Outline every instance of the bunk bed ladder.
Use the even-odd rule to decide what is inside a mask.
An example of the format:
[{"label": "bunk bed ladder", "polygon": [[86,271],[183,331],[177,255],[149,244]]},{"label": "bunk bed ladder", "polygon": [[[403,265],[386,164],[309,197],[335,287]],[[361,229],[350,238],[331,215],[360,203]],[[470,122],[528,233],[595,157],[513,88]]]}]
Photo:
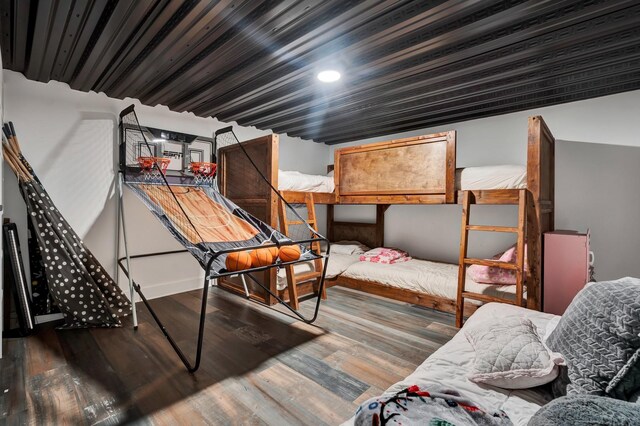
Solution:
[{"label": "bunk bed ladder", "polygon": [[[526,189],[519,189],[518,194],[518,223],[517,227],[475,225],[469,225],[471,199],[474,195],[472,191],[462,191],[462,205],[463,209],[462,216],[460,249],[459,260],[458,287],[456,305],[456,326],[460,329],[464,320],[464,299],[470,299],[485,302],[500,302],[522,306],[525,276],[524,259],[525,243],[527,196]],[[466,268],[473,264],[515,270],[516,274],[516,293],[515,300],[492,296],[466,291],[465,287],[466,281]],[[516,263],[484,259],[468,258],[467,254],[469,231],[506,232],[517,234]]]},{"label": "bunk bed ladder", "polygon": [[[294,309],[299,309],[298,285],[309,282],[313,282],[313,291],[317,293],[321,282],[322,277],[323,263],[321,259],[314,259],[314,271],[296,275],[292,265],[285,266],[289,299],[289,305]],[[285,235],[289,235],[289,226],[301,225],[305,222],[298,220],[288,220],[286,213],[286,206],[281,198],[279,201],[279,218],[281,230]],[[316,232],[318,231],[315,210],[315,205],[312,193],[306,193],[304,198],[308,216],[306,221]],[[311,242],[311,249],[318,254],[322,251],[319,242]],[[326,287],[323,286],[321,297],[326,300]]]}]

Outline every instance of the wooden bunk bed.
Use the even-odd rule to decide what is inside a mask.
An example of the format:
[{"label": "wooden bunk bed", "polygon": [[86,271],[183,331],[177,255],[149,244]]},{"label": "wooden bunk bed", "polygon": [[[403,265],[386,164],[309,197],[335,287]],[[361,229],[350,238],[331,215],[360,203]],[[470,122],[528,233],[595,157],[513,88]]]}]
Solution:
[{"label": "wooden bunk bed", "polygon": [[[246,211],[274,228],[278,228],[278,199],[271,187],[262,178],[261,173],[270,180],[271,184],[277,188],[278,170],[279,138],[275,133],[243,142],[242,143],[248,155],[244,153],[238,144],[222,147],[217,150],[217,156],[218,172],[217,177],[220,192]],[[225,277],[218,280],[218,286],[232,292],[245,295],[245,284],[251,298],[270,305],[277,304],[275,298],[255,284],[252,280],[243,281],[241,277]],[[266,271],[255,273],[258,280],[263,283],[268,283],[270,291],[276,293],[276,270],[272,268]],[[249,157],[255,160],[256,169],[249,162]],[[242,180],[247,184],[236,184]]]},{"label": "wooden bunk bed", "polygon": [[[356,240],[372,247],[384,246],[384,212],[392,204],[450,204],[463,202],[463,192],[456,189],[456,131],[445,132],[378,143],[342,148],[335,151],[334,168],[335,191],[331,193],[312,192],[315,204],[327,204],[327,236],[331,241]],[[528,135],[526,192],[527,198],[526,234],[529,265],[529,272],[526,278],[527,306],[539,310],[541,305],[542,271],[542,234],[553,229],[554,189],[554,139],[541,116],[529,117]],[[329,286],[335,284],[406,302],[449,312],[456,312],[456,301],[406,289],[391,287],[384,284],[339,276],[326,282]],[[267,193],[265,184],[262,191],[253,190],[245,194],[228,194],[224,192],[224,180],[233,176],[224,177],[224,168],[235,167],[232,152],[224,150],[220,157],[222,193],[249,211],[263,214],[259,218],[269,217],[275,223],[276,199]],[[252,155],[264,162],[259,166],[270,174],[272,187],[278,188],[278,159],[277,134],[249,141],[245,145],[262,152],[262,156]],[[516,189],[470,190],[469,203],[474,204],[518,205],[520,192]],[[334,206],[338,204],[376,205],[376,221],[372,223],[334,221]],[[305,203],[307,191],[281,191],[289,203]],[[464,302],[464,313],[471,313],[478,305]],[[265,303],[274,303],[265,297]],[[239,291],[236,283],[234,291]]]}]

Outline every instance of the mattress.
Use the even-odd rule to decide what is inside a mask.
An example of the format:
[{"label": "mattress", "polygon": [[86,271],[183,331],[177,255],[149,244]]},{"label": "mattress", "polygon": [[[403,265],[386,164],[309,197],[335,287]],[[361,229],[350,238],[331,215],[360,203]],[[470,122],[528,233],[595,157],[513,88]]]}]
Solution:
[{"label": "mattress", "polygon": [[[341,274],[353,264],[359,262],[359,254],[352,255],[334,254],[332,253],[329,257],[325,279],[331,279]],[[314,262],[302,262],[294,265],[294,274],[297,275],[303,274],[314,271]],[[277,289],[282,290],[287,287],[286,270],[282,268],[278,271],[277,278]]]},{"label": "mattress", "polygon": [[[424,361],[413,373],[403,380],[391,386],[384,394],[392,394],[414,384],[427,389],[430,384],[438,384],[453,388],[486,410],[503,409],[515,425],[526,425],[535,412],[543,405],[550,401],[552,397],[547,387],[519,390],[507,390],[487,385],[478,385],[465,378],[470,371],[475,357],[475,351],[466,338],[463,331],[459,331],[451,340],[440,348]],[[536,326],[540,336],[547,336],[557,324],[559,317],[511,305],[495,303],[489,303],[478,309],[467,321],[464,327],[472,326],[488,319],[529,318]],[[352,418],[344,425],[352,425],[354,419]]]},{"label": "mattress", "polygon": [[[343,272],[342,276],[359,280],[380,283],[392,287],[414,291],[451,300],[456,300],[458,280],[458,265],[415,259],[406,262],[391,264],[384,264],[369,262],[355,262]],[[515,299],[516,285],[491,285],[475,283],[467,273],[465,289],[469,291],[503,298]],[[475,301],[469,300],[470,303],[480,303]]]},{"label": "mattress", "polygon": [[[498,165],[494,166],[468,167],[456,170],[456,190],[521,189],[527,188],[527,171],[525,166],[519,165]],[[284,191],[316,192],[331,193],[335,192],[335,184],[333,176],[304,174],[296,171],[285,171],[279,170],[278,189]]]},{"label": "mattress", "polygon": [[456,170],[456,190],[479,190],[502,189],[522,189],[526,188],[527,182],[527,170],[525,166],[519,165],[499,165],[495,166],[469,167]]},{"label": "mattress", "polygon": [[306,174],[295,171],[287,171],[279,170],[278,179],[278,189],[282,191],[293,191],[310,192],[333,193],[335,190],[335,185],[333,176],[317,175]]}]

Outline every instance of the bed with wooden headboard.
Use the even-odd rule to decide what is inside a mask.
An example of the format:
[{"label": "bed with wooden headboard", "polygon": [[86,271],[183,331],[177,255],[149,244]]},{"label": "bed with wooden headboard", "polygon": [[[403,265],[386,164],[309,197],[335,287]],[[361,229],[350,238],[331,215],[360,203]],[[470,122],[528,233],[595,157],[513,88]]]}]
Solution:
[{"label": "bed with wooden headboard", "polygon": [[[331,241],[357,240],[369,246],[384,246],[384,213],[391,204],[446,204],[457,203],[460,197],[456,185],[456,131],[449,131],[433,134],[337,149],[334,158],[334,177],[336,189],[333,193],[313,193],[315,204],[328,204],[327,219],[327,236]],[[555,140],[541,116],[529,117],[527,145],[527,170],[526,183],[529,199],[527,223],[529,274],[527,281],[527,305],[538,310],[541,305],[542,271],[542,233],[555,229],[553,221],[555,176],[554,172]],[[248,177],[243,173],[242,178],[255,183],[256,189],[246,184],[243,190],[235,189],[236,193],[229,193],[228,182],[240,178],[234,174],[233,168],[252,169],[243,167],[244,158],[230,147],[219,151],[220,184],[223,194],[263,220],[276,225],[276,197],[259,176]],[[276,134],[244,142],[254,160],[270,179],[273,187],[278,188],[278,139]],[[449,301],[395,289],[391,291],[371,283],[351,283],[345,285],[376,294],[447,311],[454,311],[454,305]],[[357,204],[376,205],[376,221],[371,223],[337,221],[334,217],[335,204]],[[517,190],[493,190],[473,190],[471,199],[474,204],[518,204]],[[305,196],[305,192],[281,191],[289,203],[302,203]]]}]

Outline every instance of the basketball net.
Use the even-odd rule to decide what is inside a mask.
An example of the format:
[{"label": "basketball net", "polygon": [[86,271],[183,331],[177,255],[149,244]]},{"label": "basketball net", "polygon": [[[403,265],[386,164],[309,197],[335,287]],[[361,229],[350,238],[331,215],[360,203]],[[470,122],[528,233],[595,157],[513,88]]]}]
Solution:
[{"label": "basketball net", "polygon": [[212,185],[214,180],[217,167],[217,163],[205,162],[191,162],[191,170],[194,176],[194,183],[197,185]]},{"label": "basketball net", "polygon": [[142,156],[137,159],[139,164],[141,168],[141,172],[144,176],[144,180],[148,182],[155,182],[162,181],[162,175],[165,175],[171,160],[170,158],[160,157],[144,157]]}]

